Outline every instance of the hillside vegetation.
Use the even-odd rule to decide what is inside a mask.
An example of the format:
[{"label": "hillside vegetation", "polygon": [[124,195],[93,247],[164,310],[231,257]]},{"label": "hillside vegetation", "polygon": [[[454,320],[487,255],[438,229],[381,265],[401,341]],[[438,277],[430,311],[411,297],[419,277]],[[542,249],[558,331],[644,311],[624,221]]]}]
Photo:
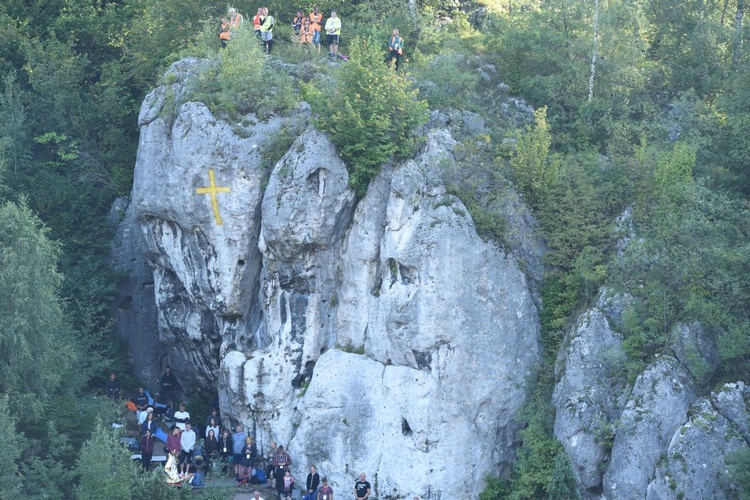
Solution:
[{"label": "hillside vegetation", "polygon": [[[158,486],[138,477],[97,420],[110,421],[115,410],[99,396],[107,371],[114,369],[127,386],[127,363],[111,326],[110,302],[117,278],[108,268],[110,229],[105,220],[114,198],[129,194],[138,139],[137,117],[141,100],[158,83],[169,64],[185,56],[200,56],[213,62],[194,86],[192,98],[205,101],[216,115],[230,120],[250,111],[261,117],[292,111],[297,100],[308,99],[316,116],[337,112],[338,127],[321,119],[351,171],[353,186],[361,196],[382,162],[413,154],[420,142],[410,131],[426,122],[429,110],[467,110],[484,116],[488,130],[479,136],[466,134],[456,151],[461,170],[446,173],[446,184],[468,207],[482,236],[505,244],[505,222],[498,203],[513,186],[536,216],[549,249],[542,288],[544,361],[527,412],[528,424],[512,475],[492,481],[483,498],[571,498],[571,467],[551,433],[552,411],[549,405],[555,355],[574,317],[593,302],[603,285],[634,297],[623,326],[628,360],[621,370],[632,379],[657,354],[667,351],[674,324],[698,321],[718,342],[722,362],[706,388],[727,380],[747,380],[750,369],[750,247],[749,240],[750,66],[743,0],[556,0],[352,2],[271,1],[266,4],[277,20],[276,44],[269,59],[251,37],[240,35],[223,51],[218,44],[219,23],[227,5],[199,0],[6,0],[0,7],[0,220],[4,230],[0,240],[0,455],[6,459],[1,496],[133,498]],[[351,56],[349,62],[333,63],[292,43],[290,21],[298,7],[308,11],[315,2],[326,15],[335,7],[343,21],[342,51]],[[505,119],[501,106],[508,96],[519,96],[536,109],[533,119],[519,126]],[[398,74],[381,63],[393,27],[405,37],[405,59]],[[102,456],[111,457],[126,487],[89,480]],[[242,0],[234,3],[247,20],[260,4]],[[748,490],[746,459],[739,458],[734,473]]]}]

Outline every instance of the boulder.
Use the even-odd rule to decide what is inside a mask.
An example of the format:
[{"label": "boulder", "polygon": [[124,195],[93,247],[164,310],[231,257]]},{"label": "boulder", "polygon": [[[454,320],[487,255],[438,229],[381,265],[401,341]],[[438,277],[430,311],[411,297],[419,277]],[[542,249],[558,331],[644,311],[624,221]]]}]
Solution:
[{"label": "boulder", "polygon": [[[620,369],[625,357],[621,345],[622,339],[619,333],[612,330],[604,313],[600,308],[595,308],[580,317],[565,339],[564,346],[559,352],[556,364],[556,383],[552,398],[555,409],[554,435],[562,444],[571,461],[574,473],[582,491],[582,496],[596,498],[601,492],[603,465],[608,460],[616,423],[625,404],[626,385]],[[604,305],[603,297],[599,302]]]},{"label": "boulder", "polygon": [[647,487],[654,476],[656,467],[676,432],[687,420],[687,410],[695,398],[693,384],[691,377],[675,358],[666,356],[659,359],[651,365],[637,378],[616,430],[608,469],[603,478],[604,495],[609,499],[626,499],[643,498],[646,494]]}]

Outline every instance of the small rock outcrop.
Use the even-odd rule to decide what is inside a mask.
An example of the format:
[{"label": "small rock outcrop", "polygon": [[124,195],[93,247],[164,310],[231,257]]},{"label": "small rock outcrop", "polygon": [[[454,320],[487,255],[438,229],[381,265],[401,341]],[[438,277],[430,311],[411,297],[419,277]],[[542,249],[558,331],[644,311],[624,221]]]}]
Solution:
[{"label": "small rock outcrop", "polygon": [[577,323],[566,339],[564,348],[560,350],[556,365],[557,382],[552,401],[556,411],[554,430],[555,437],[562,443],[572,463],[574,472],[584,495],[596,496],[601,493],[602,465],[608,460],[614,432],[614,423],[620,415],[625,405],[625,384],[620,371],[625,356],[621,346],[622,337],[610,328],[609,321],[601,308],[595,308],[580,317]]},{"label": "small rock outcrop", "polygon": [[746,403],[747,391],[742,383],[725,385],[722,391],[698,398],[698,390],[707,379],[706,373],[716,369],[716,345],[699,324],[677,325],[673,330],[671,348],[675,355],[655,356],[654,360],[637,378],[632,387],[627,383],[622,366],[625,361],[621,335],[615,329],[630,298],[622,296],[609,297],[609,291],[603,291],[596,307],[581,316],[567,337],[557,359],[556,370],[557,381],[553,396],[556,413],[554,432],[571,460],[583,499],[635,499],[664,500],[718,498],[733,498],[736,494],[736,485],[731,483],[725,459],[732,453],[747,449],[750,412]]}]

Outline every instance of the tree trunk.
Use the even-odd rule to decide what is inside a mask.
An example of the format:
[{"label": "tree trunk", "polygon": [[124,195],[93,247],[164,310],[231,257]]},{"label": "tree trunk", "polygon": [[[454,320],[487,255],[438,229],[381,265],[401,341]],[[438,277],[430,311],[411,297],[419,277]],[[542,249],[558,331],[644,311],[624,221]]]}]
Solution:
[{"label": "tree trunk", "polygon": [[594,0],[594,18],[593,47],[590,68],[590,72],[588,94],[588,99],[589,103],[593,99],[594,87],[595,72],[598,53],[598,34],[599,12],[599,0]]},{"label": "tree trunk", "polygon": [[733,55],[733,63],[736,64],[739,62],[742,53],[743,47],[743,21],[745,6],[744,0],[737,0],[737,8],[735,18],[735,26],[738,39],[736,46],[735,52]]},{"label": "tree trunk", "polygon": [[728,8],[729,0],[724,0],[724,2],[721,15],[721,23],[719,23],[723,26],[725,21],[726,13]]},{"label": "tree trunk", "polygon": [[417,4],[416,0],[408,0],[409,7],[410,13],[416,29],[418,24],[417,19]]}]

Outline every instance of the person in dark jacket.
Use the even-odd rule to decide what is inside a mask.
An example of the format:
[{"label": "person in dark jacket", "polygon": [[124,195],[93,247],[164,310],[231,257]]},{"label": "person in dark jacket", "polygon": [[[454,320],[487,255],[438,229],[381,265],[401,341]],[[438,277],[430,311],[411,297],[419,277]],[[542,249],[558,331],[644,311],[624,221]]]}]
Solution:
[{"label": "person in dark jacket", "polygon": [[222,471],[221,469],[222,476],[226,476],[228,469],[229,459],[232,455],[232,437],[231,437],[228,429],[224,429],[221,436],[219,437],[218,442],[217,448],[220,459],[222,463]]},{"label": "person in dark jacket", "polygon": [[218,447],[219,445],[215,434],[213,429],[208,431],[208,434],[204,440],[203,447],[203,456],[205,463],[205,467],[206,471],[210,471],[211,463],[214,460],[218,458]]},{"label": "person in dark jacket", "polygon": [[155,439],[150,430],[147,429],[140,442],[141,452],[141,460],[143,469],[147,471],[149,470],[151,461],[153,455]]},{"label": "person in dark jacket", "polygon": [[156,436],[157,424],[155,420],[154,421],[154,416],[153,411],[147,411],[146,415],[146,419],[144,421],[141,426],[141,435],[145,435],[146,431],[150,431],[152,436]]},{"label": "person in dark jacket", "polygon": [[320,478],[314,465],[310,467],[310,472],[307,476],[306,483],[306,493],[303,500],[315,500],[315,496],[319,486]]},{"label": "person in dark jacket", "polygon": [[114,372],[111,372],[109,376],[109,380],[106,384],[106,393],[108,398],[114,401],[118,400],[120,397],[120,386],[119,381],[116,380],[116,376]]},{"label": "person in dark jacket", "polygon": [[173,398],[178,387],[178,382],[175,376],[171,371],[171,367],[166,367],[164,373],[161,378],[161,387],[160,394],[164,396],[168,400]]}]

